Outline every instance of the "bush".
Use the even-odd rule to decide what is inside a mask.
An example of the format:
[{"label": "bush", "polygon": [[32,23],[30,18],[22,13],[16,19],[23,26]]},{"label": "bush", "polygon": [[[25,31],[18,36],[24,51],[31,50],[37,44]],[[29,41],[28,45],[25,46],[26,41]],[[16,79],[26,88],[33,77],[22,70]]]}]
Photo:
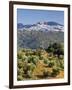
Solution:
[{"label": "bush", "polygon": [[39,57],[39,60],[43,60],[43,56],[41,54]]},{"label": "bush", "polygon": [[40,57],[41,55],[41,49],[37,49],[36,51],[36,55]]},{"label": "bush", "polygon": [[51,76],[54,77],[56,77],[59,73],[59,69],[57,68],[53,68]]},{"label": "bush", "polygon": [[28,63],[31,63],[32,62],[31,57],[32,56],[28,56],[28,61],[27,59]]},{"label": "bush", "polygon": [[54,66],[54,62],[50,61],[48,64],[48,67],[53,67]]},{"label": "bush", "polygon": [[35,67],[36,66],[32,63],[31,63],[27,65],[28,69],[29,70],[33,71]]},{"label": "bush", "polygon": [[18,74],[17,80],[19,81],[23,80],[23,78],[20,74],[20,77]]},{"label": "bush", "polygon": [[33,51],[29,49],[26,51],[25,50],[25,54],[26,56],[33,55]]},{"label": "bush", "polygon": [[48,71],[46,70],[43,71],[43,76],[46,77],[48,76]]},{"label": "bush", "polygon": [[46,70],[43,71],[43,76],[46,77],[50,77],[51,76],[51,72]]},{"label": "bush", "polygon": [[30,69],[27,74],[27,77],[30,78],[32,77],[32,71]]},{"label": "bush", "polygon": [[26,50],[27,49],[24,49],[20,50],[24,53]]},{"label": "bush", "polygon": [[48,64],[48,60],[46,58],[44,61],[44,64]]},{"label": "bush", "polygon": [[24,74],[27,74],[28,68],[29,70],[27,62],[24,62],[23,67]]},{"label": "bush", "polygon": [[59,61],[62,63],[60,63],[60,67],[63,71],[64,69],[64,62],[63,61]]},{"label": "bush", "polygon": [[50,60],[53,60],[53,57],[51,56],[47,58]]},{"label": "bush", "polygon": [[28,60],[28,57],[24,55],[23,54],[22,59],[23,61]]},{"label": "bush", "polygon": [[22,60],[18,60],[17,64],[18,68],[22,68],[23,67],[23,63]]},{"label": "bush", "polygon": [[31,62],[36,65],[36,64],[39,59],[40,58],[36,56],[32,56],[29,58],[30,62]]},{"label": "bush", "polygon": [[20,59],[22,59],[22,54],[18,52],[17,54],[17,58]]},{"label": "bush", "polygon": [[23,75],[24,73],[23,68],[19,69],[18,67],[17,71],[17,75]]},{"label": "bush", "polygon": [[23,76],[27,78],[30,78],[33,71],[35,67],[36,66],[32,63],[28,64],[27,62],[27,64],[25,63],[23,68],[24,74]]}]

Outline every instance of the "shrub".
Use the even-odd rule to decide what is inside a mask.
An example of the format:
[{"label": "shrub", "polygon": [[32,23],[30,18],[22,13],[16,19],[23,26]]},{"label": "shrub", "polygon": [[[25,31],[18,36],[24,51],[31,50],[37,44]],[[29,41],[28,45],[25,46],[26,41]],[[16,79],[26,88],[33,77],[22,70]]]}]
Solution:
[{"label": "shrub", "polygon": [[28,63],[30,63],[32,62],[30,54],[28,57],[28,61],[27,59]]},{"label": "shrub", "polygon": [[32,71],[30,69],[27,74],[27,77],[30,78],[32,77]]},{"label": "shrub", "polygon": [[23,75],[24,72],[22,67],[20,70],[18,67],[17,71],[17,75]]},{"label": "shrub", "polygon": [[46,77],[48,76],[48,71],[46,70],[43,71],[43,76]]},{"label": "shrub", "polygon": [[46,59],[44,59],[44,64],[48,64],[48,60]]},{"label": "shrub", "polygon": [[23,69],[24,73],[24,77],[29,78],[30,78],[33,71],[35,67],[36,66],[32,63],[28,64],[29,63],[26,64],[25,62]]},{"label": "shrub", "polygon": [[36,66],[32,63],[31,63],[27,65],[28,69],[29,70],[33,71],[35,67]]},{"label": "shrub", "polygon": [[20,59],[22,59],[22,54],[18,52],[17,54],[17,58]]},{"label": "shrub", "polygon": [[51,72],[46,70],[43,71],[43,76],[46,77],[50,77],[51,76]]},{"label": "shrub", "polygon": [[37,49],[36,51],[36,55],[40,57],[41,55],[41,49]]},{"label": "shrub", "polygon": [[28,49],[25,53],[26,56],[33,55],[33,51],[29,49],[29,51]]},{"label": "shrub", "polygon": [[23,55],[22,58],[23,61],[27,60],[29,58],[27,56]]},{"label": "shrub", "polygon": [[54,77],[56,77],[59,73],[59,69],[57,68],[53,68],[51,76]]},{"label": "shrub", "polygon": [[62,61],[61,60],[60,67],[63,71],[64,69],[64,62]]},{"label": "shrub", "polygon": [[48,67],[53,67],[54,66],[54,62],[50,61],[48,64]]},{"label": "shrub", "polygon": [[22,68],[23,67],[23,63],[22,60],[18,60],[17,64],[18,68]]},{"label": "shrub", "polygon": [[28,63],[26,62],[24,62],[23,67],[24,74],[27,74],[27,72],[29,68],[28,67]]},{"label": "shrub", "polygon": [[39,57],[39,60],[43,60],[43,56],[41,54]]},{"label": "shrub", "polygon": [[36,65],[37,61],[39,60],[39,57],[37,56],[31,56],[30,59],[32,63]]},{"label": "shrub", "polygon": [[23,52],[24,52],[27,50],[25,49],[20,50]]},{"label": "shrub", "polygon": [[20,77],[18,74],[17,80],[19,81],[23,80],[23,78],[20,74]]},{"label": "shrub", "polygon": [[36,55],[36,50],[35,52],[34,50],[32,55]]},{"label": "shrub", "polygon": [[51,56],[47,58],[50,60],[52,60],[54,58]]},{"label": "shrub", "polygon": [[63,60],[64,56],[62,55],[61,54],[59,58],[62,60]]}]

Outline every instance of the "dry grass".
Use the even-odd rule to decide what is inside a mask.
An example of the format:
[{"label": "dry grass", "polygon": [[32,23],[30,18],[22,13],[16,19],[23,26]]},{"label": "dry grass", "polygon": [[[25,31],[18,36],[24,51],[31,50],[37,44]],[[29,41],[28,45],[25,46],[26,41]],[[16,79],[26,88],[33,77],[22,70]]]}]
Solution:
[{"label": "dry grass", "polygon": [[[38,60],[38,63],[37,61],[36,66],[32,72],[32,76],[31,79],[42,79],[42,77],[44,80],[45,76],[43,77],[43,75],[44,73],[42,72],[46,71],[50,73],[54,72],[52,71],[53,69],[53,67],[49,67],[47,63],[46,65],[44,62],[44,60]],[[46,78],[50,79],[53,79],[64,78],[64,71],[63,70],[59,70],[61,71],[54,77],[50,76],[49,78],[49,76],[45,78],[48,79]],[[49,58],[53,58],[53,60],[57,59],[57,58],[53,56],[49,56],[49,55],[46,51],[42,51],[44,52],[41,52],[41,56],[48,59]],[[22,54],[23,56],[23,51]],[[24,54],[25,56],[25,51]],[[32,56],[34,56],[33,54]],[[20,53],[21,55],[21,52]],[[41,77],[38,77],[39,76]]]}]

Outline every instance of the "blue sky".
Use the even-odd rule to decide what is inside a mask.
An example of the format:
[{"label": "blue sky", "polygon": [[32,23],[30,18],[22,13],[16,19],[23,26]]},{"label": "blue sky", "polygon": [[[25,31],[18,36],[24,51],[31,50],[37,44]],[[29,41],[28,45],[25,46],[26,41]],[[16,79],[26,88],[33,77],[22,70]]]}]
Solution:
[{"label": "blue sky", "polygon": [[26,9],[17,9],[17,23],[23,23],[24,25],[29,24],[34,24],[41,21],[41,22],[46,21],[47,22],[52,21],[60,23],[58,24],[63,24],[64,26],[64,11],[60,11],[48,10],[40,10]]}]

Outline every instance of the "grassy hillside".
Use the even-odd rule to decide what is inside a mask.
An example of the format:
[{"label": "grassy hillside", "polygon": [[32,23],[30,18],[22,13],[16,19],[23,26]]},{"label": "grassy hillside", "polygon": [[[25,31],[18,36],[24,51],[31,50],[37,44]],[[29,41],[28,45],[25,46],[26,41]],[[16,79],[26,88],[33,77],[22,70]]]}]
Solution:
[{"label": "grassy hillside", "polygon": [[51,45],[46,49],[30,49],[20,48],[22,49],[18,50],[17,57],[18,61],[17,59],[17,79],[18,81],[23,80],[31,80],[46,79],[60,78],[64,78],[64,54],[63,45],[61,44],[57,44],[55,43]]}]

